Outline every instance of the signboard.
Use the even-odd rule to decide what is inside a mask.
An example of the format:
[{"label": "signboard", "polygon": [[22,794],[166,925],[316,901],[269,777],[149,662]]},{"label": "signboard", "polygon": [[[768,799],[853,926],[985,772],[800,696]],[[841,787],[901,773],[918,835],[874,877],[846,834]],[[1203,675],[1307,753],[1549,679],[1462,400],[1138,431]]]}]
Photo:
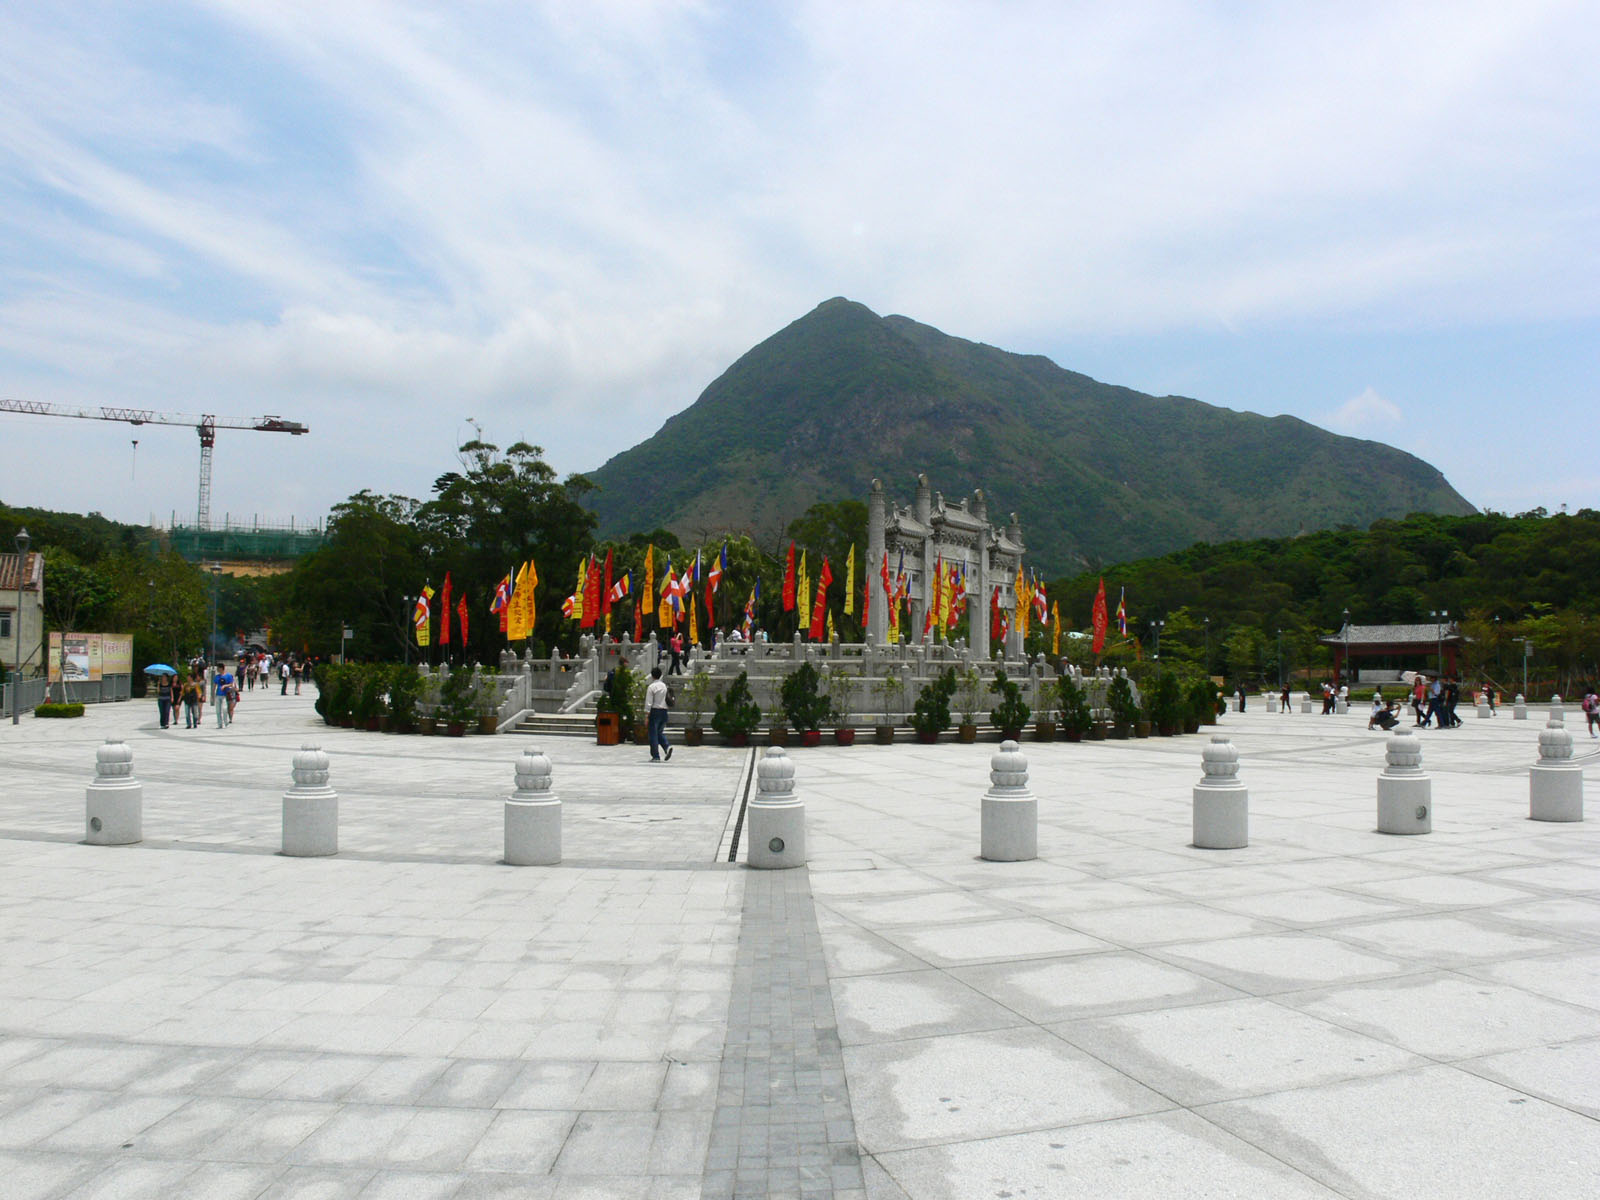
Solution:
[{"label": "signboard", "polygon": [[99,682],[105,675],[132,674],[132,635],[51,631],[49,635],[48,680],[51,684],[62,683]]}]

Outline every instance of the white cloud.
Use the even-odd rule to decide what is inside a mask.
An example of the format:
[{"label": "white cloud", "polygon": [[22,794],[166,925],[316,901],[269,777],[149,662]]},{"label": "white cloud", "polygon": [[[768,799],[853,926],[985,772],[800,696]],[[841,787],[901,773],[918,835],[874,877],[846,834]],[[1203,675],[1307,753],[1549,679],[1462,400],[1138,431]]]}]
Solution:
[{"label": "white cloud", "polygon": [[1369,385],[1359,394],[1351,398],[1327,416],[1324,422],[1333,430],[1349,434],[1374,435],[1403,422],[1404,418],[1401,409]]}]

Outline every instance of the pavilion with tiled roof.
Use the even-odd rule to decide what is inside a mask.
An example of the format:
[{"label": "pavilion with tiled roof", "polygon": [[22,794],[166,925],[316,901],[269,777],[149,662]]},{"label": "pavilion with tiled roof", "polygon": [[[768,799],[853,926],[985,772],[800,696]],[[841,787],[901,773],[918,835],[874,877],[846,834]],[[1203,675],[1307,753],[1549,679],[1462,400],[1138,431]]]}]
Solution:
[{"label": "pavilion with tiled roof", "polygon": [[1431,675],[1438,669],[1442,657],[1444,675],[1455,675],[1457,653],[1466,640],[1455,621],[1443,621],[1413,624],[1354,625],[1347,622],[1337,633],[1320,637],[1319,642],[1333,650],[1335,682],[1341,681],[1347,657],[1353,669],[1359,671],[1359,660],[1379,658],[1408,661],[1394,663],[1404,669],[1419,670]]}]

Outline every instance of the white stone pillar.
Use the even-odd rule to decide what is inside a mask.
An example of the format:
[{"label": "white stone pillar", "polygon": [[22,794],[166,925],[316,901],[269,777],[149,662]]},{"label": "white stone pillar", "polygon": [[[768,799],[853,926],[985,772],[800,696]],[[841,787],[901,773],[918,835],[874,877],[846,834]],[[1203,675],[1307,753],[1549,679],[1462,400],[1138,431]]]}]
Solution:
[{"label": "white stone pillar", "polygon": [[1248,844],[1248,789],[1238,777],[1238,753],[1226,735],[1213,735],[1202,755],[1203,779],[1193,787],[1193,845],[1198,848],[1215,849],[1245,848]]},{"label": "white stone pillar", "polygon": [[1518,720],[1524,720],[1528,719],[1528,715],[1525,697],[1519,693],[1514,697],[1513,714],[1513,719]]},{"label": "white stone pillar", "polygon": [[1558,695],[1552,698],[1547,726],[1539,733],[1539,762],[1530,768],[1530,819],[1551,822],[1578,822],[1583,820],[1583,767],[1573,761],[1573,737],[1564,725],[1564,712]]},{"label": "white stone pillar", "polygon": [[1279,712],[1280,696],[1269,691],[1266,696],[1267,711],[1274,714]]},{"label": "white stone pillar", "polygon": [[338,850],[338,796],[329,784],[329,758],[316,743],[307,743],[294,755],[292,771],[293,785],[282,797],[282,853],[287,856],[306,857],[334,855]]},{"label": "white stone pillar", "polygon": [[1025,861],[1037,858],[1037,800],[1028,788],[1028,763],[1017,742],[1006,740],[991,757],[991,787],[982,797],[981,826],[981,858],[991,861]]},{"label": "white stone pillar", "polygon": [[794,766],[782,747],[775,746],[767,748],[757,765],[757,794],[749,803],[747,813],[747,866],[760,869],[785,869],[803,866],[806,862],[804,805],[794,790]]},{"label": "white stone pillar", "polygon": [[1377,832],[1400,835],[1431,833],[1431,778],[1422,770],[1422,746],[1411,730],[1397,730],[1389,735],[1386,750],[1386,765],[1377,782]]},{"label": "white stone pillar", "polygon": [[1348,713],[1349,709],[1348,701],[1342,697],[1336,698],[1335,707],[1336,714],[1342,715]]},{"label": "white stone pillar", "polygon": [[121,739],[109,738],[96,750],[96,778],[85,789],[86,813],[86,843],[93,845],[121,845],[137,843],[142,840],[142,786],[132,774],[132,751]]},{"label": "white stone pillar", "polygon": [[1314,711],[1312,698],[1310,692],[1307,692],[1301,701],[1300,710],[1302,714],[1310,714]]},{"label": "white stone pillar", "polygon": [[873,589],[866,633],[875,644],[882,645],[887,643],[888,606],[882,590],[882,562],[887,552],[886,541],[887,500],[880,481],[873,478],[868,495],[868,523],[866,552],[863,564],[868,587]]},{"label": "white stone pillar", "polygon": [[1494,716],[1494,712],[1490,705],[1484,700],[1480,700],[1476,705],[1476,714],[1479,719],[1489,718]]},{"label": "white stone pillar", "polygon": [[550,760],[537,748],[523,750],[515,765],[515,790],[504,802],[504,861],[510,865],[558,865],[561,860],[561,802],[551,788],[553,770]]}]

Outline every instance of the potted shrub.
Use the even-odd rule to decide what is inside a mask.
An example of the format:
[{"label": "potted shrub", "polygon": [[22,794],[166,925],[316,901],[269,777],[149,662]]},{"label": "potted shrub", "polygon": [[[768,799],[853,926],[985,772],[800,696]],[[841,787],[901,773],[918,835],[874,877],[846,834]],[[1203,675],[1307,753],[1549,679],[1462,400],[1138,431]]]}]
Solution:
[{"label": "potted shrub", "polygon": [[353,694],[351,713],[355,725],[368,731],[379,732],[381,715],[385,708],[385,696],[388,670],[377,664],[366,664],[344,668],[353,674],[352,690]]},{"label": "potted shrub", "polygon": [[1063,675],[1056,684],[1061,730],[1067,741],[1079,742],[1094,726],[1093,716],[1085,691],[1071,675]]},{"label": "potted shrub", "polygon": [[352,709],[355,697],[353,691],[354,679],[352,667],[338,664],[321,664],[315,669],[318,694],[317,704],[327,725],[347,727],[353,724]]},{"label": "potted shrub", "polygon": [[417,715],[417,706],[423,690],[423,680],[419,672],[407,665],[394,668],[388,690],[388,731],[398,733],[409,733],[415,726]]},{"label": "potted shrub", "polygon": [[831,668],[828,674],[828,698],[835,720],[834,739],[836,744],[842,746],[853,746],[856,731],[851,724],[854,698],[861,679],[840,664]]},{"label": "potted shrub", "polygon": [[877,744],[884,745],[892,744],[894,737],[894,716],[900,711],[904,693],[904,683],[899,676],[891,672],[872,686],[880,699],[882,708],[882,723],[875,725],[875,740]]},{"label": "potted shrub", "polygon": [[1220,691],[1209,677],[1197,678],[1190,686],[1187,695],[1187,711],[1185,721],[1186,732],[1198,732],[1199,725],[1215,723],[1219,711]]},{"label": "potted shrub", "polygon": [[1057,731],[1057,711],[1059,699],[1059,690],[1054,682],[1040,679],[1036,687],[1035,695],[1039,708],[1035,715],[1036,740],[1043,742],[1054,742]]},{"label": "potted shrub", "polygon": [[975,666],[970,666],[957,676],[957,686],[953,697],[962,720],[957,726],[958,742],[965,744],[975,743],[977,732],[976,719],[981,700],[983,684],[982,675]]},{"label": "potted shrub", "polygon": [[464,666],[451,672],[441,686],[438,716],[449,736],[456,737],[464,736],[468,724],[475,719],[474,693],[475,689],[474,672],[470,666]]},{"label": "potted shrub", "polygon": [[596,701],[596,745],[617,745],[621,742],[624,718],[631,713],[631,702],[630,669],[623,659],[608,676]]},{"label": "potted shrub", "polygon": [[957,686],[954,668],[947,668],[922,688],[915,702],[910,721],[919,742],[930,744],[936,742],[939,734],[951,726],[950,699]]},{"label": "potted shrub", "polygon": [[1108,689],[1106,698],[1112,721],[1111,735],[1115,738],[1126,739],[1133,730],[1139,717],[1138,705],[1133,696],[1131,685],[1125,676],[1118,675],[1112,681]]},{"label": "potted shrub", "polygon": [[685,710],[688,718],[684,733],[685,745],[698,746],[704,743],[704,729],[701,723],[714,693],[714,685],[709,671],[702,667],[696,667],[684,688]]},{"label": "potted shrub", "polygon": [[1185,704],[1180,684],[1175,674],[1170,671],[1163,671],[1156,679],[1151,689],[1149,707],[1153,726],[1160,736],[1176,736],[1183,732]]},{"label": "potted shrub", "polygon": [[830,716],[831,706],[827,696],[821,692],[821,676],[813,664],[807,660],[785,677],[780,689],[781,703],[790,726],[800,734],[801,746],[816,747],[821,739],[820,727]]},{"label": "potted shrub", "polygon": [[474,698],[478,724],[479,734],[494,735],[498,728],[499,714],[498,710],[501,698],[501,689],[495,677],[486,668],[477,672],[477,684]]},{"label": "potted shrub", "polygon": [[[647,691],[650,680],[643,671],[630,671],[627,676],[629,704],[623,718],[621,734],[624,739],[630,738],[637,745],[647,745],[649,740],[648,721],[648,710],[646,706]],[[668,683],[669,708],[674,697]]]},{"label": "potted shrub", "polygon": [[751,734],[759,725],[762,713],[760,707],[755,702],[749,686],[747,672],[742,670],[727,690],[715,700],[711,727],[733,746],[746,746]]},{"label": "potted shrub", "polygon": [[988,690],[1001,698],[990,714],[992,723],[1000,730],[1002,740],[1019,740],[1023,729],[1031,713],[1029,706],[1023,701],[1019,685],[1009,679],[1003,669],[997,667],[994,679],[990,683]]}]

